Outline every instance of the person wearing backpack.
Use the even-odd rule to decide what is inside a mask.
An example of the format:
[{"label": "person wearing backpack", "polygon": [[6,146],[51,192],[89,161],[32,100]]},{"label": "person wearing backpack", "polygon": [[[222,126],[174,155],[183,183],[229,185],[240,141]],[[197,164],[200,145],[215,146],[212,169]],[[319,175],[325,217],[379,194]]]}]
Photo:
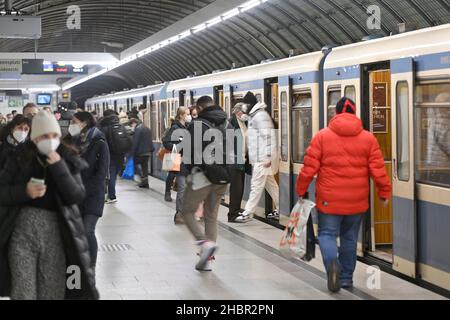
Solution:
[{"label": "person wearing backpack", "polygon": [[[188,127],[190,135],[190,146],[192,151],[189,159],[184,158],[183,162],[187,164],[188,171],[190,172],[186,179],[186,188],[184,197],[182,213],[186,225],[196,240],[196,244],[200,247],[200,257],[198,262],[195,267],[197,271],[210,271],[209,262],[214,259],[214,254],[218,248],[216,244],[217,236],[217,218],[220,202],[226,191],[231,179],[225,157],[219,162],[211,160],[210,156],[214,156],[214,159],[218,159],[211,149],[210,144],[216,145],[218,141],[214,141],[206,135],[212,133],[214,138],[220,137],[225,141],[219,141],[226,151],[226,137],[225,130],[228,122],[227,115],[220,106],[215,106],[212,98],[208,96],[204,96],[199,99],[196,107],[198,111],[198,118],[193,120]],[[204,202],[204,214],[205,228],[203,231],[196,219],[195,214],[201,202]],[[222,136],[216,135],[218,131],[215,132],[210,130],[219,130]],[[183,146],[186,148],[188,143],[183,142]]]},{"label": "person wearing backpack", "polygon": [[138,171],[141,176],[141,181],[138,187],[148,189],[149,187],[148,179],[149,169],[149,160],[151,155],[154,151],[153,141],[152,136],[151,130],[144,125],[140,120],[136,119],[131,119],[129,124],[133,132],[134,132],[133,139],[131,154],[135,160],[135,166],[138,166],[142,169]]},{"label": "person wearing backpack", "polygon": [[117,202],[116,191],[116,181],[118,173],[120,172],[124,164],[125,155],[131,150],[132,143],[132,139],[125,127],[121,124],[117,113],[113,110],[108,109],[103,114],[103,118],[99,123],[99,127],[105,136],[108,144],[110,155],[109,177],[108,184],[108,198],[106,203],[109,204]]},{"label": "person wearing backpack", "polygon": [[268,213],[266,217],[269,219],[277,219],[279,216],[278,212],[279,204],[279,187],[274,175],[277,173],[279,161],[277,149],[277,135],[273,119],[266,110],[267,106],[264,102],[258,102],[256,97],[252,92],[248,92],[243,99],[243,106],[242,111],[237,114],[243,121],[248,121],[248,141],[249,159],[252,166],[251,192],[243,213],[235,219],[236,222],[245,223],[251,221],[265,188],[270,195],[275,205],[276,209]]}]

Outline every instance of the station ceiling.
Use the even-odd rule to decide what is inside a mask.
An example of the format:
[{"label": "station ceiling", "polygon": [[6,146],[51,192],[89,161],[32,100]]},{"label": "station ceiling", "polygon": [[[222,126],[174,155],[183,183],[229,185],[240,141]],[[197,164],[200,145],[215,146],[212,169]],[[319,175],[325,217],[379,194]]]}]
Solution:
[{"label": "station ceiling", "polygon": [[[320,50],[324,45],[342,45],[360,41],[368,35],[384,36],[399,33],[399,24],[405,23],[407,31],[450,23],[450,0],[270,0],[264,4],[196,34],[129,63],[115,70],[114,74],[101,76],[72,89],[74,95],[80,100],[97,94],[145,85],[153,84],[157,81],[166,81],[184,78],[189,75],[210,73],[215,70],[230,69],[233,63],[239,66],[256,64],[266,59],[288,57],[292,48],[298,54]],[[17,0],[12,2],[15,9],[42,16],[43,37],[38,41],[0,39],[0,52],[20,52],[37,50],[43,52],[119,52],[131,46],[214,2],[214,0],[167,0],[127,1],[120,0],[80,1],[50,0],[45,1],[29,0]],[[79,5],[82,11],[82,30],[67,30],[65,11],[68,5]],[[381,11],[381,29],[370,30],[367,25],[367,7],[377,5]]]}]

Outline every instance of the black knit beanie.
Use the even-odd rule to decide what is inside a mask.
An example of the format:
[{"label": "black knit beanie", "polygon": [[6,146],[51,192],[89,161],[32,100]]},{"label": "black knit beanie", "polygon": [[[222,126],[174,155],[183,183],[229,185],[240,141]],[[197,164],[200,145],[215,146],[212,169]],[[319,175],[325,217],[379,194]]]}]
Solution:
[{"label": "black knit beanie", "polygon": [[256,97],[253,93],[249,91],[244,97],[242,102],[251,106],[249,107],[251,108],[257,104],[258,102]]},{"label": "black knit beanie", "polygon": [[339,114],[343,113],[344,112],[349,113],[356,114],[356,104],[350,99],[346,97],[342,97],[338,102],[336,106],[336,113]]}]

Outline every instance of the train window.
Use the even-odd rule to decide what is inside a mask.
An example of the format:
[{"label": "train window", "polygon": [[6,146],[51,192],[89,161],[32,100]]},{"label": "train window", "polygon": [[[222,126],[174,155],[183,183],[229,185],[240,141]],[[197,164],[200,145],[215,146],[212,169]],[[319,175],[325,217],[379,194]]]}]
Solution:
[{"label": "train window", "polygon": [[161,102],[160,113],[161,111],[160,124],[160,136],[161,138],[169,125],[169,120],[168,107],[167,102],[163,101],[165,102]]},{"label": "train window", "polygon": [[397,82],[396,94],[397,98],[397,122],[396,126],[397,144],[397,156],[398,162],[397,167],[398,175],[398,179],[402,181],[409,181],[410,175],[410,158],[409,139],[410,135],[409,128],[409,89],[407,81]]},{"label": "train window", "polygon": [[338,88],[329,89],[328,94],[328,108],[327,117],[328,123],[336,114],[336,105],[339,100],[340,100],[341,96],[341,91],[340,87]]},{"label": "train window", "polygon": [[350,99],[356,103],[356,90],[355,86],[351,85],[353,86],[346,86],[344,92],[344,96]]},{"label": "train window", "polygon": [[281,94],[281,148],[281,157],[282,161],[288,161],[288,121],[287,117],[288,109],[288,105],[287,92],[283,91]]},{"label": "train window", "polygon": [[431,84],[421,84],[416,87],[415,121],[416,173],[416,178],[419,182],[446,186],[450,188],[450,83],[435,83]]},{"label": "train window", "polygon": [[294,92],[293,96],[291,136],[292,144],[292,158],[295,163],[303,163],[306,150],[310,143],[312,138],[312,97],[311,92]]},{"label": "train window", "polygon": [[150,119],[151,125],[150,127],[152,132],[152,136],[154,140],[158,140],[158,104],[156,101],[152,101],[151,106],[151,114]]},{"label": "train window", "polygon": [[228,115],[232,114],[231,113],[231,110],[230,101],[229,97],[226,97],[225,100],[225,109]]}]

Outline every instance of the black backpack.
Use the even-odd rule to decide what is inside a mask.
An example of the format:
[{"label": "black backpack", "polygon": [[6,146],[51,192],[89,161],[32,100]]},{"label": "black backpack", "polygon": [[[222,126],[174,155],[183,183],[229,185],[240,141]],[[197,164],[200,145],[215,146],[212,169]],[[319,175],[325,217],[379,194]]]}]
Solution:
[{"label": "black backpack", "polygon": [[211,183],[217,185],[228,185],[231,181],[231,169],[229,164],[227,164],[227,158],[230,156],[226,153],[229,152],[226,147],[227,146],[226,137],[226,130],[228,127],[228,120],[223,124],[219,126],[216,126],[208,121],[202,118],[202,123],[206,125],[210,129],[217,129],[221,131],[223,136],[223,164],[203,164],[202,168],[206,176]]},{"label": "black backpack", "polygon": [[109,127],[108,131],[108,135],[109,147],[112,154],[119,155],[124,155],[128,153],[131,149],[132,145],[132,139],[126,128],[122,124],[118,123],[114,123]]}]

